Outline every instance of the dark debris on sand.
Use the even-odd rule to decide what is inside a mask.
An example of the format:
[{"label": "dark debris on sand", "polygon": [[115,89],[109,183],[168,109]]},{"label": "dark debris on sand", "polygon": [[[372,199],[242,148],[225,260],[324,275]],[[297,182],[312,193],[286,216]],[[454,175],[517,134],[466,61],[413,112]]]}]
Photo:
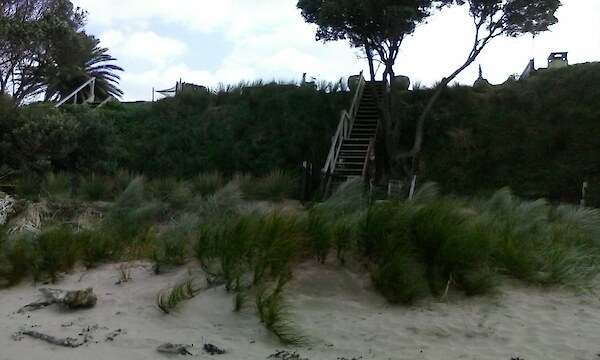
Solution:
[{"label": "dark debris on sand", "polygon": [[203,347],[204,351],[205,351],[211,355],[215,355],[216,354],[218,355],[226,353],[226,351],[222,349],[221,349],[214,345],[209,343],[205,343]]}]

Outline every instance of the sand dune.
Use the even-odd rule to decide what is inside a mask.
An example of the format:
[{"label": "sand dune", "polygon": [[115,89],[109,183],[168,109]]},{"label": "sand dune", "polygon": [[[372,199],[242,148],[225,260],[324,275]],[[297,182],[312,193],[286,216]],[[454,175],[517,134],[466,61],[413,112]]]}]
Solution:
[{"label": "sand dune", "polygon": [[[29,281],[13,288],[0,290],[0,359],[161,359],[179,357],[157,353],[156,348],[165,342],[193,344],[189,349],[193,357],[226,359],[265,359],[281,350],[298,353],[302,359],[505,359],[600,359],[600,296],[592,294],[579,294],[563,289],[543,289],[510,281],[494,296],[463,298],[453,292],[446,303],[430,298],[410,307],[390,305],[372,289],[368,274],[359,265],[342,267],[331,264],[322,265],[308,260],[297,267],[286,294],[298,326],[305,331],[313,342],[309,345],[293,349],[286,348],[262,326],[254,313],[252,300],[241,313],[232,312],[233,298],[221,287],[208,289],[183,304],[172,314],[162,314],[155,305],[156,294],[179,280],[192,276],[203,282],[204,276],[195,266],[182,267],[166,274],[154,275],[148,262],[131,264],[131,281],[115,285],[119,278],[118,264],[105,265],[93,270],[81,269],[68,274],[57,285],[36,285],[71,290],[92,286],[99,301],[94,308],[74,311],[60,308],[56,305],[22,314],[16,312],[20,307],[41,298],[38,291]],[[13,337],[22,329],[31,329],[54,336],[84,338],[78,334],[88,334],[90,341],[79,348],[65,348],[25,336]],[[222,355],[209,355],[202,348],[206,342],[228,351]],[[105,340],[108,334],[114,335],[113,340]]]}]

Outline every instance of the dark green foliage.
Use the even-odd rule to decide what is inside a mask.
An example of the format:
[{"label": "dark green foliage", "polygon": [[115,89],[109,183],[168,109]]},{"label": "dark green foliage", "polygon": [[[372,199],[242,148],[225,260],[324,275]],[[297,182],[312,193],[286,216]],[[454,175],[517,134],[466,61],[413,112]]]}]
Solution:
[{"label": "dark green foliage", "polygon": [[213,194],[225,185],[225,181],[221,173],[217,171],[213,171],[209,173],[201,173],[192,178],[191,183],[193,192],[198,195],[205,196]]},{"label": "dark green foliage", "polygon": [[23,236],[13,239],[4,238],[4,231],[0,235],[0,287],[11,286],[18,283],[25,277],[33,273],[35,270],[38,254],[35,242],[32,236],[23,235]]},{"label": "dark green foliage", "polygon": [[331,251],[333,239],[330,228],[331,224],[329,217],[317,209],[313,208],[309,210],[306,222],[306,227],[308,234],[309,243],[311,247],[311,252],[315,254],[319,262],[324,263],[330,250]]},{"label": "dark green foliage", "polygon": [[350,96],[350,92],[326,93],[291,85],[255,84],[215,93],[205,92],[184,92],[173,98],[164,99],[152,104],[111,104],[98,110],[105,118],[118,120],[115,124],[118,129],[120,149],[120,166],[155,177],[162,176],[174,176],[178,178],[190,178],[200,173],[215,171],[231,176],[237,171],[255,174],[266,174],[277,169],[297,173],[304,159],[320,165],[330,145],[330,137],[337,123],[339,110],[347,106]]},{"label": "dark green foliage", "polygon": [[280,201],[297,193],[297,183],[296,179],[280,170],[275,170],[264,176],[254,178],[249,176],[237,176],[236,179],[240,184],[241,190],[251,199],[263,200]]},{"label": "dark green foliage", "polygon": [[79,257],[81,246],[73,229],[66,226],[50,227],[42,232],[36,237],[36,242],[38,258],[36,262],[36,267],[34,275],[38,279],[44,275],[48,275],[53,284],[55,282],[59,273],[71,269]]},{"label": "dark green foliage", "polygon": [[81,198],[86,201],[93,201],[108,200],[114,197],[114,185],[113,181],[110,177],[93,173],[86,176],[81,176],[79,182],[78,191]]},{"label": "dark green foliage", "polygon": [[90,230],[83,230],[78,232],[76,238],[80,245],[81,249],[81,258],[85,267],[91,267],[108,260],[116,260],[121,253],[123,244],[118,244],[111,235],[101,230],[96,231]]},{"label": "dark green foliage", "polygon": [[409,304],[429,293],[424,265],[418,261],[416,256],[407,249],[401,249],[390,253],[382,259],[379,265],[372,275],[373,281],[376,287],[389,302],[396,303],[400,303]]},{"label": "dark green foliage", "polygon": [[[527,198],[543,197],[556,201],[578,203],[581,195],[581,186],[585,180],[589,184],[586,198],[588,206],[598,206],[600,202],[600,176],[595,169],[600,168],[600,159],[596,154],[600,148],[600,111],[596,105],[600,92],[600,63],[588,63],[573,65],[565,68],[540,71],[528,79],[510,82],[482,92],[466,87],[446,89],[432,114],[426,130],[422,155],[421,178],[438,182],[444,190],[463,194],[490,193],[495,189],[508,185],[515,193]],[[413,118],[419,114],[422,103],[431,93],[424,91],[402,94],[403,109],[400,121],[407,129],[407,134],[412,134]]]},{"label": "dark green foliage", "polygon": [[97,114],[85,109],[57,109],[43,105],[34,104],[22,107],[5,118],[0,118],[0,152],[3,163],[23,172],[41,175],[49,171],[58,172],[62,171],[77,172],[99,171],[105,172],[114,170],[114,164],[110,159],[114,144],[114,136],[112,124],[109,120],[102,119]]},{"label": "dark green foliage", "polygon": [[45,197],[55,201],[61,201],[68,200],[71,196],[73,188],[71,176],[69,174],[62,172],[54,173],[49,171],[44,178],[43,189]]},{"label": "dark green foliage", "polygon": [[439,296],[448,289],[459,289],[470,295],[489,293],[497,284],[497,274],[507,274],[526,281],[542,284],[560,284],[577,288],[588,288],[592,279],[598,274],[600,261],[600,248],[596,239],[600,224],[600,216],[596,211],[565,207],[553,208],[543,201],[526,201],[518,199],[505,189],[498,191],[492,197],[469,200],[436,196],[433,188],[429,186],[417,193],[413,201],[373,204],[364,214],[360,224],[359,241],[364,252],[377,264],[373,273],[373,279],[376,286],[390,301],[410,303],[428,293]]}]

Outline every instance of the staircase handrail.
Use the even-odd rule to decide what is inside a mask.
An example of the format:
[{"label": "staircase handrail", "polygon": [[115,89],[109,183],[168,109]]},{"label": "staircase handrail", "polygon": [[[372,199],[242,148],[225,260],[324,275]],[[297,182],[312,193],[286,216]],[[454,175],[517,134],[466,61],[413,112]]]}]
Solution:
[{"label": "staircase handrail", "polygon": [[76,89],[66,97],[60,101],[60,102],[55,105],[55,109],[59,107],[74,96],[80,91],[84,88],[92,83],[92,89],[90,97],[86,100],[83,102],[89,102],[93,101],[94,95],[94,90],[96,77],[92,77],[87,81]]},{"label": "staircase handrail", "polygon": [[369,142],[366,153],[363,165],[362,173],[361,174],[361,178],[363,182],[366,182],[368,174],[368,169],[369,171],[371,153],[374,146],[374,140],[372,136],[369,140]]},{"label": "staircase handrail", "polygon": [[333,172],[342,144],[343,140],[349,136],[358,110],[358,103],[362,95],[365,83],[365,79],[362,75],[362,70],[359,75],[359,80],[355,94],[350,107],[349,111],[342,110],[339,123],[334,136],[332,138],[332,142],[329,153],[322,171],[324,174],[329,175]]}]

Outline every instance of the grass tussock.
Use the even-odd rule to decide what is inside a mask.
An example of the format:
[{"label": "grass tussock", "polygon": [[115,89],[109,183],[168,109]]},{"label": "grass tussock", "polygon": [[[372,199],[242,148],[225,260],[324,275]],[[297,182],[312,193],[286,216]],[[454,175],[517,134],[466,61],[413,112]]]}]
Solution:
[{"label": "grass tussock", "polygon": [[171,289],[159,292],[157,296],[156,303],[157,307],[162,311],[167,314],[171,313],[179,304],[196,296],[200,290],[200,289],[195,286],[193,279],[187,279],[176,283]]},{"label": "grass tussock", "polygon": [[226,184],[223,175],[217,171],[206,173],[201,173],[195,176],[191,181],[193,193],[202,196],[212,195]]},{"label": "grass tussock", "polygon": [[292,313],[289,308],[279,289],[269,290],[265,287],[262,287],[257,290],[255,299],[256,311],[259,318],[266,328],[270,330],[279,338],[282,343],[293,346],[299,346],[309,344],[309,339],[305,334],[295,326]]},{"label": "grass tussock", "polygon": [[376,287],[392,302],[410,303],[428,294],[438,296],[447,290],[449,285],[470,295],[486,294],[494,290],[498,282],[498,275],[508,275],[526,281],[544,285],[561,285],[580,289],[592,287],[592,281],[600,269],[600,250],[595,236],[600,225],[600,215],[595,211],[571,207],[554,208],[542,200],[528,201],[519,199],[505,189],[499,191],[489,198],[469,200],[437,196],[429,186],[426,194],[417,194],[414,201],[372,205],[364,214],[361,237],[364,251],[372,256],[378,266],[372,276]]}]

